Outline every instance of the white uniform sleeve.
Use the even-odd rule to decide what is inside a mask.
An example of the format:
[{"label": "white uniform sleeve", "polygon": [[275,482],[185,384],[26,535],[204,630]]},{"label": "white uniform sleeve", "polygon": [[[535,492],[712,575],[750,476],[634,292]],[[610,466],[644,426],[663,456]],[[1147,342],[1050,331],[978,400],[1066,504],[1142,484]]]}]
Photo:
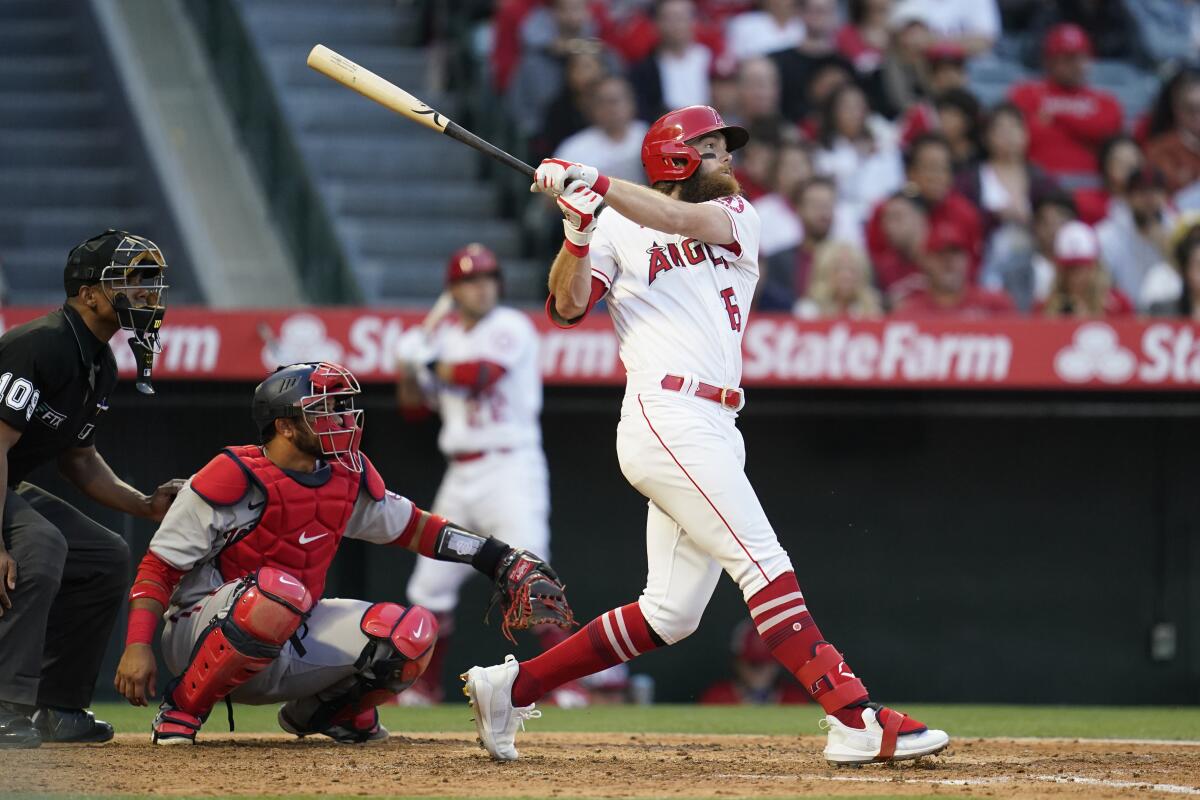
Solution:
[{"label": "white uniform sleeve", "polygon": [[721,208],[729,217],[732,224],[734,241],[727,243],[709,243],[719,251],[718,255],[728,254],[736,264],[748,267],[752,265],[756,271],[761,234],[761,222],[756,210],[744,197],[735,195],[715,199],[706,202]]},{"label": "white uniform sleeve", "polygon": [[613,227],[617,222],[616,215],[611,209],[607,212],[602,212],[590,245],[589,253],[592,276],[598,279],[604,284],[606,293],[610,289],[617,278],[619,269],[613,237]]},{"label": "white uniform sleeve", "polygon": [[345,538],[357,539],[377,544],[389,544],[399,537],[408,524],[414,512],[414,505],[410,500],[387,490],[382,501],[373,500],[366,492],[360,492],[344,534]]},{"label": "white uniform sleeve", "polygon": [[[176,497],[151,541],[149,547],[156,555],[177,569],[188,571],[211,556],[224,543],[226,534],[238,526],[238,511],[234,508],[221,507],[213,508],[192,490],[190,478]],[[252,486],[248,494],[257,496],[244,498],[243,502],[262,498],[261,492]]]},{"label": "white uniform sleeve", "polygon": [[525,358],[531,347],[537,346],[537,334],[532,324],[525,314],[511,309],[498,309],[492,313],[500,312],[489,326],[487,339],[482,345],[479,355],[481,359],[499,364],[507,369],[511,369]]}]

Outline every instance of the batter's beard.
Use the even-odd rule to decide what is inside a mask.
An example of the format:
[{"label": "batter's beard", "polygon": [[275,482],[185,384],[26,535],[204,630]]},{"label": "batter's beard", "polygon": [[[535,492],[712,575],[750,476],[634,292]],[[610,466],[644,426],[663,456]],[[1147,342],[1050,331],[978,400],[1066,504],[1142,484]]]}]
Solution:
[{"label": "batter's beard", "polygon": [[741,190],[739,183],[732,175],[721,172],[703,173],[701,169],[697,169],[693,174],[679,184],[680,188],[678,199],[691,203],[701,203],[718,198],[740,194]]}]

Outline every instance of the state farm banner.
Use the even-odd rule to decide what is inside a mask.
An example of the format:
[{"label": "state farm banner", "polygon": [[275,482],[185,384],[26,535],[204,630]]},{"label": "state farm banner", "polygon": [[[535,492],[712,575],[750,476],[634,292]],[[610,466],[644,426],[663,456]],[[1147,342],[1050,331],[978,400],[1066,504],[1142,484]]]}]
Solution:
[{"label": "state farm banner", "polygon": [[[744,341],[744,386],[794,386],[983,389],[1194,389],[1200,387],[1200,326],[1180,321],[1065,322],[1018,318],[1000,321],[947,321],[892,319],[876,322],[800,321],[786,315],[757,314],[748,323]],[[326,359],[344,364],[366,383],[392,380],[396,339],[422,319],[424,311],[332,308],[255,311],[219,311],[196,307],[171,307],[162,332],[164,350],[156,362],[155,379],[260,380],[279,364]],[[625,378],[608,315],[598,314],[571,331],[554,328],[539,312],[530,314],[539,333],[543,376],[549,385],[620,385]],[[39,316],[49,308],[0,308],[0,328],[7,329]],[[122,334],[113,345],[123,376],[134,375],[133,359]]]}]

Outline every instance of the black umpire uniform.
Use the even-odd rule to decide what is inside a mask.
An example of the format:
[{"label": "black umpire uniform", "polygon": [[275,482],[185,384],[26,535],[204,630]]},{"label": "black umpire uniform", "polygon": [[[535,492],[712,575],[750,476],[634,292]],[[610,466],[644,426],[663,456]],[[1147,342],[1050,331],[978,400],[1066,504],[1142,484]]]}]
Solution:
[{"label": "black umpire uniform", "polygon": [[[112,727],[87,713],[106,646],[128,586],[130,551],[122,537],[95,522],[68,503],[23,480],[29,472],[73,449],[92,446],[97,423],[117,382],[117,364],[110,346],[92,331],[76,308],[68,304],[0,336],[0,420],[21,434],[7,454],[8,478],[2,528],[3,546],[18,565],[16,585],[0,620],[0,746],[32,747],[45,739],[61,741],[104,741],[112,737]],[[126,234],[110,231],[73,250],[64,278],[69,298],[83,285],[96,284]],[[128,301],[118,294],[116,308]]]}]

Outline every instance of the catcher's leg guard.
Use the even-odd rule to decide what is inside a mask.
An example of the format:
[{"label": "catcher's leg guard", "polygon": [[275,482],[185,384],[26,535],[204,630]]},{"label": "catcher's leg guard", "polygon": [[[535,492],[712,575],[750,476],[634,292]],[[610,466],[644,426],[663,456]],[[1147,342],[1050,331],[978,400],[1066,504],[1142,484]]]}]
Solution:
[{"label": "catcher's leg guard", "polygon": [[310,594],[301,582],[281,570],[264,566],[257,574],[244,579],[242,587],[237,591],[227,612],[215,619],[197,641],[187,668],[165,693],[164,705],[154,726],[154,742],[163,742],[168,739],[194,739],[196,731],[216,703],[265,668],[279,656],[283,646],[298,628],[314,605]]},{"label": "catcher's leg guard", "polygon": [[344,743],[358,743],[386,737],[388,733],[379,726],[375,707],[411,686],[427,668],[437,640],[438,624],[435,614],[419,606],[406,607],[393,603],[377,603],[368,608],[359,625],[369,641],[355,664],[357,672],[314,696],[290,701],[279,710],[280,727],[299,736],[321,733]]}]

